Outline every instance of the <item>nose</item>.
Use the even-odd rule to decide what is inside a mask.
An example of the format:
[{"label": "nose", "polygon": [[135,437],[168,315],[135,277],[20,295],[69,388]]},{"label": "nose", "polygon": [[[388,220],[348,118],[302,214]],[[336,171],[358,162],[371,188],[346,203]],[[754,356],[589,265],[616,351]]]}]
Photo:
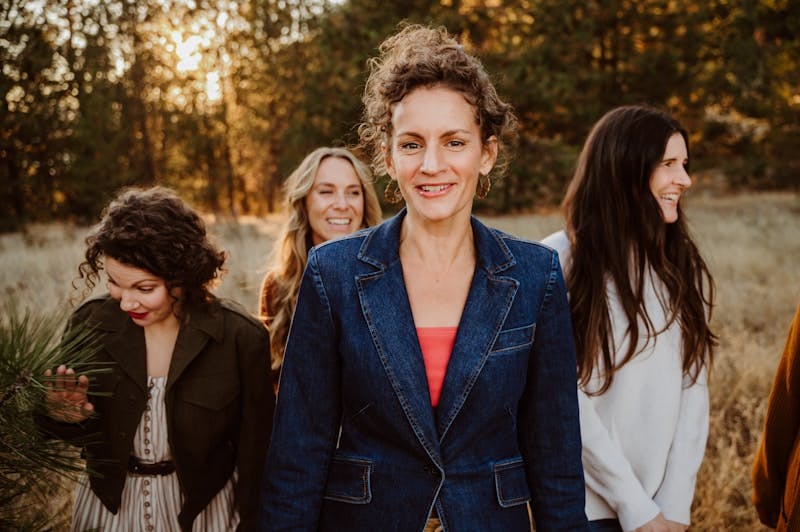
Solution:
[{"label": "nose", "polygon": [[425,149],[422,167],[421,170],[424,173],[433,175],[440,171],[442,163],[442,157],[438,150],[434,145]]},{"label": "nose", "polygon": [[127,291],[123,291],[120,298],[120,309],[126,312],[135,310],[139,305],[138,301]]},{"label": "nose", "polygon": [[688,189],[692,184],[692,180],[685,168],[681,168],[681,169],[676,178],[675,182],[683,187]]},{"label": "nose", "polygon": [[333,206],[338,209],[343,210],[347,208],[348,204],[346,195],[346,191],[337,191],[334,195]]}]

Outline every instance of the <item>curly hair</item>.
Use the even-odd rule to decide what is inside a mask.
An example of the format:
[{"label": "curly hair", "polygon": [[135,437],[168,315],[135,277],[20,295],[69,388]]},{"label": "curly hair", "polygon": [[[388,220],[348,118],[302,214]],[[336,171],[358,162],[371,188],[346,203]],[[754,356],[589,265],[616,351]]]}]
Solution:
[{"label": "curly hair", "polygon": [[[608,112],[595,124],[585,143],[563,202],[566,220],[566,229],[572,245],[572,262],[566,281],[569,292],[580,383],[586,385],[598,367],[605,368],[600,394],[607,390],[617,370],[635,357],[640,335],[652,336],[657,334],[646,308],[644,294],[647,270],[651,270],[667,288],[669,301],[665,302],[673,320],[678,320],[682,334],[683,372],[695,380],[704,366],[711,363],[717,338],[709,327],[714,291],[713,279],[690,234],[679,204],[677,221],[669,224],[663,221],[660,208],[650,189],[650,176],[663,157],[669,139],[676,133],[681,135],[689,150],[689,139],[686,130],[673,118],[660,110],[645,106],[624,106]],[[614,363],[614,343],[606,283],[610,280],[616,286],[628,323],[628,348],[623,357]],[[644,323],[645,331],[640,331],[639,323]]]},{"label": "curly hair", "polygon": [[345,148],[321,147],[311,152],[289,176],[284,185],[286,207],[289,215],[271,255],[267,272],[262,284],[260,302],[261,317],[270,331],[272,370],[280,368],[291,319],[297,299],[301,277],[306,265],[308,252],[313,244],[305,198],[312,189],[320,164],[328,157],[342,158],[352,165],[361,184],[364,201],[362,228],[378,224],[382,219],[381,208],[373,186],[373,181],[369,168],[352,153]]},{"label": "curly hair", "polygon": [[159,186],[146,189],[131,188],[123,191],[104,209],[100,223],[93,227],[86,239],[85,261],[78,266],[79,278],[84,279],[88,294],[99,281],[99,273],[104,267],[104,257],[111,258],[124,264],[144,270],[164,280],[169,292],[174,288],[181,288],[181,294],[177,310],[181,313],[206,306],[216,299],[210,291],[215,281],[222,276],[226,254],[216,248],[208,238],[205,225],[201,217],[172,190]]},{"label": "curly hair", "polygon": [[391,146],[393,106],[415,89],[439,85],[458,91],[474,107],[483,143],[494,136],[498,143],[498,159],[492,173],[498,177],[503,175],[508,166],[509,152],[516,139],[517,120],[511,105],[501,100],[480,61],[468,53],[443,27],[433,28],[417,25],[405,25],[395,34],[386,39],[379,47],[379,56],[368,60],[369,74],[362,99],[364,107],[362,121],[358,128],[362,149],[371,155],[373,168],[378,175],[385,175],[387,171],[382,145],[387,149]]}]

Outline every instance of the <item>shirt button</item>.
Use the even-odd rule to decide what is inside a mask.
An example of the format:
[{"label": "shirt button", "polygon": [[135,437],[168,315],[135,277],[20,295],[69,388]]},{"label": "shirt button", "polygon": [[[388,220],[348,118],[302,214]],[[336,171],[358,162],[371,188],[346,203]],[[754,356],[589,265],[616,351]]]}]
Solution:
[{"label": "shirt button", "polygon": [[144,482],[145,486],[149,486],[150,482],[150,480],[145,480]]},{"label": "shirt button", "polygon": [[148,449],[146,449],[144,450],[145,454],[150,454],[150,450]]},{"label": "shirt button", "polygon": [[149,508],[150,506],[150,502],[148,501],[147,500],[144,504],[144,506]]},{"label": "shirt button", "polygon": [[145,439],[144,442],[145,444],[149,444],[150,442],[150,440],[149,439]]}]

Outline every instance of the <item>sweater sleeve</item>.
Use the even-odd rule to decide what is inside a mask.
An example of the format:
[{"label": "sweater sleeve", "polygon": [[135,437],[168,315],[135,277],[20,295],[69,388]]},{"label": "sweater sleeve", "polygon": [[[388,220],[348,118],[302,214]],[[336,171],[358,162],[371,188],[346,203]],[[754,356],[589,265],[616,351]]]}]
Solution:
[{"label": "sweater sleeve", "polygon": [[665,476],[654,498],[666,519],[689,525],[696,477],[704,456],[709,426],[709,398],[706,369],[704,367],[694,384],[689,376],[684,376],[684,386],[681,396],[679,419],[674,438],[667,459]]},{"label": "sweater sleeve", "polygon": [[800,425],[800,398],[798,392],[800,373],[800,307],[798,307],[792,323],[769,397],[763,434],[752,471],[754,490],[753,500],[761,522],[774,528],[778,521],[790,457]]},{"label": "sweater sleeve", "polygon": [[580,422],[583,445],[582,456],[586,485],[606,501],[609,506],[616,512],[623,530],[632,530],[646,523],[656,517],[661,510],[649,496],[635,474],[632,467],[617,444],[612,438],[598,415],[590,398],[585,392],[579,391]]}]

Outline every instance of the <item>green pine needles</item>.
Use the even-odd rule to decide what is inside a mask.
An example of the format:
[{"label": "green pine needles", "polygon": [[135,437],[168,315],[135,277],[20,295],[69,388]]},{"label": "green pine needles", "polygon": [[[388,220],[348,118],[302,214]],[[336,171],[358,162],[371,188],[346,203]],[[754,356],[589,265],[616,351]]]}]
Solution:
[{"label": "green pine needles", "polygon": [[6,303],[0,317],[0,530],[38,530],[51,529],[53,518],[42,508],[49,508],[47,500],[63,477],[71,478],[84,468],[75,448],[59,440],[47,438],[35,424],[35,417],[43,413],[45,382],[54,377],[44,377],[44,371],[64,364],[74,369],[77,374],[91,374],[109,370],[92,363],[92,358],[99,346],[91,332],[84,328],[74,328],[62,335],[64,319],[54,316],[34,316],[27,310],[22,312],[12,303]]}]

